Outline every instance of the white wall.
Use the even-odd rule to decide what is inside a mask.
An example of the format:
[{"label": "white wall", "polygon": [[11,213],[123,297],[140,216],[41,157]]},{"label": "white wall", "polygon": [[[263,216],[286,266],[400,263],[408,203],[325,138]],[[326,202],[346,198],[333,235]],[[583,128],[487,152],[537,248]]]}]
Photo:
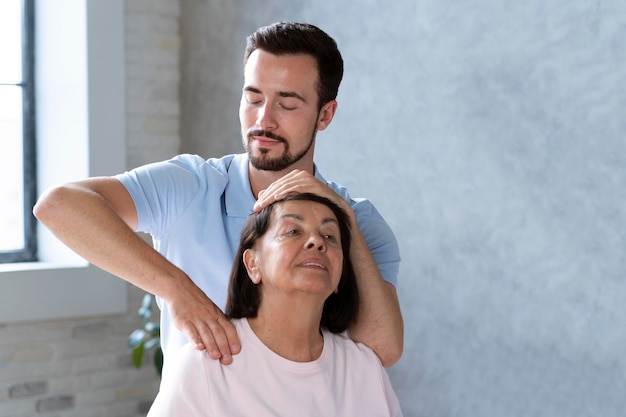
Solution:
[{"label": "white wall", "polygon": [[[183,150],[211,156],[240,150],[237,108],[241,85],[241,60],[244,37],[258,26],[282,19],[305,20],[320,25],[337,39],[346,61],[346,77],[339,94],[340,108],[332,127],[318,136],[318,163],[327,178],[349,185],[354,195],[371,197],[396,231],[403,256],[399,290],[406,323],[405,355],[389,372],[407,416],[621,416],[626,406],[625,312],[621,305],[626,292],[625,277],[626,215],[621,203],[626,200],[625,119],[626,6],[620,0],[559,2],[534,0],[498,4],[486,1],[342,1],[320,4],[299,1],[233,2],[223,0],[181,1],[183,127],[178,122],[179,3],[170,1],[126,0],[128,167],[168,157],[179,151],[178,129],[185,131]],[[149,365],[140,371],[130,368],[125,338],[139,324],[135,312],[143,293],[131,289],[128,314],[47,322],[0,325],[0,416],[32,416],[39,405],[55,416],[136,416],[150,402],[158,384]]]},{"label": "white wall", "polygon": [[427,0],[307,2],[303,1],[237,2],[214,0],[197,2],[182,1],[183,72],[181,101],[186,122],[183,150],[210,156],[241,150],[237,117],[244,37],[258,26],[278,20],[303,20],[319,25],[337,39],[346,61],[346,75],[340,91],[338,112],[332,126],[318,136],[317,161],[325,176],[349,186],[355,196],[370,196],[396,232],[403,256],[399,291],[407,328],[404,358],[389,371],[407,416],[622,416],[626,407],[625,310],[622,306],[626,290],[626,210],[622,209],[626,196],[626,112],[626,5],[619,0],[562,2],[537,0],[513,2]]}]

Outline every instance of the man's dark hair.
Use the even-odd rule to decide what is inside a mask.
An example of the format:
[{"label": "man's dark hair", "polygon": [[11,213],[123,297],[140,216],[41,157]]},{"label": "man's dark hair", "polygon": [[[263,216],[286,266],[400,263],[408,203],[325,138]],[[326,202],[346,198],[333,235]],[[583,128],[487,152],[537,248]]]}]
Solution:
[{"label": "man's dark hair", "polygon": [[319,78],[318,85],[319,109],[328,102],[336,99],[343,74],[343,60],[334,39],[317,27],[311,24],[290,22],[280,22],[260,28],[255,32],[247,37],[244,59],[244,66],[252,52],[259,49],[275,55],[298,54],[307,54],[313,56],[317,62]]},{"label": "man's dark hair", "polygon": [[291,195],[267,206],[258,213],[251,214],[242,232],[240,243],[233,265],[229,283],[228,298],[226,304],[226,315],[230,318],[256,317],[261,301],[261,295],[259,285],[252,282],[243,263],[243,255],[246,250],[253,248],[254,244],[266,233],[269,228],[274,206],[284,201],[304,200],[323,204],[331,209],[338,221],[343,255],[343,268],[337,292],[330,295],[325,301],[320,326],[325,328],[334,333],[342,333],[356,318],[359,304],[358,291],[356,279],[350,257],[350,221],[346,212],[331,201],[315,194],[304,193]]}]

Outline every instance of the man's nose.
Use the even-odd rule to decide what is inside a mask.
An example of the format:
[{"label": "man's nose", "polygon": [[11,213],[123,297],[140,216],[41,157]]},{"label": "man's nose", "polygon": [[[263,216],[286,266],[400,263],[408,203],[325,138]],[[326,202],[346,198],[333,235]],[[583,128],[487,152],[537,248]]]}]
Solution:
[{"label": "man's nose", "polygon": [[260,106],[257,113],[257,125],[263,129],[271,129],[276,127],[276,121],[274,115],[273,107],[271,102],[267,102]]}]

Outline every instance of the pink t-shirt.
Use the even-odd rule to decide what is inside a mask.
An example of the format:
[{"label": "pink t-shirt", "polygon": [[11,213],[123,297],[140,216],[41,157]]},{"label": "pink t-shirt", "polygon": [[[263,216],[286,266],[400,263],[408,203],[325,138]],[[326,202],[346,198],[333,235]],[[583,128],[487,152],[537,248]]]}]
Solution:
[{"label": "pink t-shirt", "polygon": [[265,346],[252,330],[246,319],[233,320],[242,344],[242,351],[233,357],[233,364],[224,365],[188,344],[166,359],[159,393],[147,417],[172,416],[180,417],[235,416],[275,417],[280,416],[369,416],[402,416],[398,400],[392,388],[386,371],[373,351],[364,345],[352,341],[346,337],[323,330],[324,346],[321,356],[315,361],[303,363],[290,361],[278,355]]}]

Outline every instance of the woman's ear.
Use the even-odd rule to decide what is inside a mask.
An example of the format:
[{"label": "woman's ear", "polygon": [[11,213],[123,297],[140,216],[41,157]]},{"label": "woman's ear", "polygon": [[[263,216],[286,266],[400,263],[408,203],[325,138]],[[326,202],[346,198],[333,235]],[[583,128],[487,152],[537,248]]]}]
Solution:
[{"label": "woman's ear", "polygon": [[243,262],[246,268],[249,277],[254,284],[259,284],[261,281],[261,273],[258,264],[257,260],[256,253],[253,249],[246,249],[243,254]]}]

